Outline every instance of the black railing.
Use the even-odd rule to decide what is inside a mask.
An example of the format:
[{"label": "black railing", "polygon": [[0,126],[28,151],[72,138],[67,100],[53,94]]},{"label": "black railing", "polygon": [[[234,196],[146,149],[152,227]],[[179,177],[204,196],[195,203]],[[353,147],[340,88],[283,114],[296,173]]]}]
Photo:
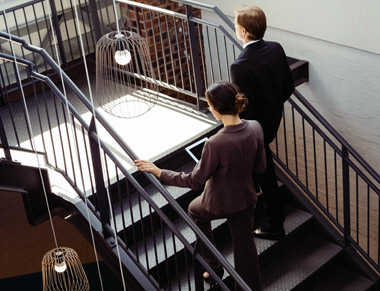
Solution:
[{"label": "black railing", "polygon": [[[337,227],[346,240],[346,244],[351,243],[379,271],[379,239],[380,219],[377,213],[380,207],[379,190],[379,176],[318,113],[296,90],[295,96],[287,105],[282,129],[274,146],[278,161],[286,170],[296,183],[301,186],[316,203],[319,209],[329,217],[331,223]],[[164,51],[163,46],[174,49],[163,55],[163,68],[157,67],[160,85],[170,88],[174,87],[182,93],[195,97],[202,99],[199,90],[218,80],[230,80],[229,66],[235,59],[242,47],[228,31],[234,30],[233,24],[214,6],[188,0],[176,0],[180,5],[175,12],[127,0],[118,0],[121,4],[121,9],[130,16],[125,26],[142,34],[153,47],[155,52]],[[171,79],[167,68],[178,60],[186,71],[179,74],[180,80]],[[191,55],[182,62],[180,47],[178,40],[183,34],[189,39],[182,44],[186,52],[190,49]],[[204,13],[211,11],[221,19],[217,24],[208,20]],[[162,28],[159,32],[159,41],[151,40],[155,33],[155,23],[159,23]],[[186,87],[184,76],[189,76],[195,82]],[[199,60],[199,68],[197,68],[194,60]],[[303,104],[302,110],[297,104]],[[169,65],[164,61],[170,59]],[[190,45],[194,41],[198,45]],[[323,145],[318,145],[318,139]],[[178,55],[177,59],[172,57]]]},{"label": "black railing", "polygon": [[380,271],[379,238],[380,218],[378,214],[380,207],[380,177],[360,155],[352,147],[306,100],[296,89],[293,97],[286,103],[283,121],[275,141],[272,145],[279,166],[286,172],[291,184],[295,183],[313,202],[344,239],[344,246],[353,245],[377,271]]},{"label": "black railing", "polygon": [[[177,12],[127,0],[117,0],[118,16],[114,13],[112,0],[97,1],[91,0],[70,0],[64,6],[63,1],[52,0],[48,2],[41,0],[34,0],[5,10],[6,14],[0,11],[0,19],[4,20],[4,26],[0,29],[28,40],[30,44],[43,48],[66,70],[82,64],[79,34],[76,21],[80,23],[84,41],[84,51],[87,56],[95,51],[97,39],[106,33],[115,30],[115,22],[118,21],[121,29],[133,30],[146,38],[151,48],[151,57],[157,78],[156,82],[161,88],[161,93],[183,100],[188,104],[195,104],[199,108],[205,106],[204,91],[211,83],[221,80],[229,80],[229,65],[234,61],[237,53],[241,50],[241,46],[232,35],[233,25],[225,15],[215,6],[208,5],[193,1],[174,1]],[[39,73],[46,72],[54,73],[46,63],[42,61],[40,56],[30,52],[25,52],[22,47],[16,54],[24,59],[31,60]],[[213,12],[221,18],[221,25],[201,17],[206,12]],[[16,84],[16,77],[8,74],[8,69],[4,68],[4,81],[6,85]],[[10,54],[10,50],[4,42],[1,49],[2,52]],[[78,12],[78,20],[75,16],[76,8]],[[56,49],[60,56],[58,61]]]},{"label": "black railing", "polygon": [[[96,42],[94,35],[94,27],[90,12],[91,9],[89,0],[75,0],[63,1],[51,0],[47,1],[41,0],[32,0],[12,7],[4,10],[0,8],[0,30],[5,31],[9,31],[12,35],[16,35],[25,39],[32,45],[44,48],[53,58],[58,63],[60,63],[65,70],[81,64],[82,53],[80,49],[79,33],[77,30],[77,20],[81,23],[82,31],[84,42],[84,50],[87,55],[95,52]],[[43,73],[49,72],[51,68],[43,60],[40,55],[25,50],[21,47],[16,53],[17,56],[32,62],[36,72]],[[10,71],[5,66],[4,71],[4,79],[5,85],[11,85],[17,82],[15,76],[5,72]],[[6,41],[0,40],[1,46],[0,51],[7,54],[12,55],[10,48]],[[107,18],[102,22],[104,27],[112,26],[112,19]],[[75,15],[75,4],[77,5],[78,13],[78,20]],[[3,66],[10,65],[9,62],[1,65]],[[56,58],[58,50],[59,60]],[[23,74],[20,78],[24,79]],[[112,1],[108,4],[111,5]]]},{"label": "black railing", "polygon": [[[157,84],[162,87],[162,92],[168,95],[180,98],[190,103],[196,104],[199,109],[205,104],[204,92],[207,87],[216,81],[229,80],[229,66],[235,59],[237,54],[242,48],[230,32],[234,25],[216,7],[192,1],[171,1],[174,11],[152,6],[142,3],[126,0],[119,0],[121,13],[126,19],[124,26],[125,29],[134,31],[144,37],[151,48],[151,57],[156,76],[158,80]],[[223,17],[222,21],[223,25],[202,18],[202,12],[217,11]]]},{"label": "black railing", "polygon": [[[159,194],[152,197],[128,171],[128,165],[138,158],[125,142],[101,114],[96,110],[88,99],[59,67],[44,49],[30,46],[23,38],[12,36],[13,45],[20,45],[26,50],[39,54],[56,73],[61,76],[66,90],[61,92],[48,77],[34,71],[34,63],[19,58],[14,63],[14,57],[2,53],[2,60],[11,63],[17,76],[16,66],[21,67],[19,71],[23,71],[34,88],[41,88],[41,94],[35,93],[25,101],[27,108],[23,111],[23,104],[4,107],[1,113],[1,119],[7,121],[5,127],[6,136],[11,148],[31,152],[45,153],[47,165],[62,174],[102,224],[102,233],[105,240],[114,236],[122,250],[136,265],[154,287],[171,289],[172,280],[177,280],[178,288],[183,284],[179,279],[181,276],[179,267],[167,269],[163,268],[150,269],[151,259],[159,264],[157,245],[153,242],[160,240],[164,245],[163,250],[165,255],[164,266],[173,255],[175,261],[180,260],[177,253],[169,254],[171,250],[181,250],[185,265],[188,288],[203,290],[202,269],[207,269],[224,290],[229,289],[199,255],[198,247],[191,244],[161,208],[162,196],[182,221],[190,228],[197,240],[208,247],[234,281],[243,288],[248,290],[248,287],[228,262],[208,240],[171,195],[152,174],[143,173]],[[118,146],[118,156],[114,155],[115,147],[111,151],[98,134],[96,128],[104,128]],[[155,234],[157,216],[162,230],[162,235]],[[81,116],[86,112],[92,116],[90,122]],[[0,31],[0,38],[9,39],[9,34]],[[25,131],[29,134],[25,137],[18,136]],[[156,253],[154,257],[147,255],[152,251]],[[27,120],[29,115],[31,120]],[[29,128],[30,123],[33,128]]]},{"label": "black railing", "polygon": [[[90,153],[90,143],[95,143],[94,148],[99,148],[99,153],[94,153],[107,169],[99,179],[103,180],[115,200],[126,199],[125,205],[111,203],[114,207],[108,218],[104,219],[103,225],[108,237],[118,230],[120,245],[126,246],[126,251],[138,266],[148,275],[149,259],[141,251],[137,241],[141,238],[144,242],[142,248],[148,250],[154,227],[153,213],[160,213],[159,209],[135,183],[128,173],[125,161],[117,160],[102,142],[96,143],[98,139],[96,133],[90,130],[90,122],[81,119],[80,114],[86,112],[93,114],[92,107],[87,98],[73,85],[71,80],[64,74],[70,96],[82,104],[79,108],[71,107],[75,102],[66,102],[60,90],[55,89],[45,76],[34,74],[51,69],[57,74],[59,69],[48,54],[55,55],[50,44],[47,48],[48,52],[34,48],[24,53],[25,42],[20,47],[22,54],[17,56],[31,60],[34,73],[28,73],[27,69],[21,69],[21,74],[37,89],[29,100],[31,116],[37,116],[32,125],[39,152],[45,152],[50,165],[64,174],[84,200],[88,194],[97,197],[95,187],[100,184],[93,175],[93,158]],[[314,201],[316,206],[345,239],[345,243],[353,245],[379,272],[379,240],[380,224],[378,212],[380,207],[379,176],[319,114],[297,91],[286,104],[283,122],[275,142],[272,147],[279,165],[287,174],[293,184]],[[204,18],[205,11],[221,14],[216,7],[192,1],[178,0],[178,13],[132,1],[119,0],[119,16],[115,17],[111,7],[113,1],[96,1],[98,15],[91,14],[89,25],[99,18],[100,24],[97,34],[103,34],[112,29],[112,23],[118,19],[125,29],[134,30],[146,38],[152,49],[151,53],[157,76],[157,83],[165,94],[186,95],[185,101],[201,106],[203,89],[217,80],[229,80],[229,66],[242,48],[233,36],[231,22],[223,15],[220,25]],[[31,132],[18,128],[26,126],[26,120],[17,112],[17,106],[7,107],[11,102],[6,85],[16,83],[13,60],[7,60],[1,69],[2,105],[6,107],[1,112],[2,119],[11,121],[4,124],[10,148],[21,148],[31,151]],[[95,110],[95,119],[99,125],[107,129],[129,161],[137,157]],[[166,219],[162,218],[162,224],[167,225],[172,238],[169,243],[176,245],[178,239],[191,255],[199,259],[196,249],[183,242],[179,234]],[[75,35],[66,42],[66,37],[71,33],[61,31],[64,55],[69,63],[76,54],[71,44],[77,39]],[[176,205],[172,198],[155,179],[147,174],[146,178],[154,184],[170,205]],[[86,54],[92,52],[95,46],[94,36],[88,30],[87,49]],[[70,9],[62,14],[57,13],[56,20],[64,22],[70,17]],[[90,204],[100,220],[100,211],[95,197]],[[160,286],[160,278],[169,277],[156,270],[155,279]],[[219,256],[226,269],[238,281],[229,265]],[[205,239],[191,223],[187,221],[198,238]],[[173,206],[183,219],[189,219],[178,206]],[[127,212],[131,205],[138,205],[139,212]],[[7,10],[11,15],[15,11],[21,11],[21,6]],[[45,29],[50,27],[50,20],[44,17]],[[80,148],[85,150],[84,158],[78,158]],[[29,1],[30,5],[42,5],[40,1]],[[144,221],[143,225],[135,226],[134,221]],[[20,27],[9,25],[15,31],[21,31]],[[36,28],[40,23],[37,17],[34,21]],[[19,132],[27,132],[27,137],[21,136]],[[57,131],[59,139],[52,141]],[[168,236],[164,233],[161,239],[166,240]],[[23,21],[30,26],[33,21]],[[5,33],[2,41],[8,41]],[[92,5],[82,10],[93,9]],[[154,252],[152,257],[158,259]],[[106,207],[102,212],[108,212]]]}]

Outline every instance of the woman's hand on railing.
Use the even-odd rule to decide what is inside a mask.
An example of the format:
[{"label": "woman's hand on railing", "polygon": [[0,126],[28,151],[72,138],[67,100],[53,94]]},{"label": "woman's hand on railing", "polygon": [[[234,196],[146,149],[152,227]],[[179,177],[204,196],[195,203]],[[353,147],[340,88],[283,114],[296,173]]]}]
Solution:
[{"label": "woman's hand on railing", "polygon": [[160,178],[162,170],[156,166],[156,165],[149,161],[143,160],[135,160],[134,162],[137,167],[139,171],[145,172],[149,172],[153,174],[156,178]]}]

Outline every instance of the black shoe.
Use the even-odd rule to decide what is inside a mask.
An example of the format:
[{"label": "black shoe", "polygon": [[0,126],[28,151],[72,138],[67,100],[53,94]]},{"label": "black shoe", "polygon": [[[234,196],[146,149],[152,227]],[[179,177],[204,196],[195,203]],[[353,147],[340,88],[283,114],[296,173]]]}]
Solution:
[{"label": "black shoe", "polygon": [[285,237],[285,232],[283,228],[276,230],[278,229],[275,230],[270,227],[266,226],[262,226],[257,229],[254,230],[254,235],[259,238],[271,240],[278,240]]}]

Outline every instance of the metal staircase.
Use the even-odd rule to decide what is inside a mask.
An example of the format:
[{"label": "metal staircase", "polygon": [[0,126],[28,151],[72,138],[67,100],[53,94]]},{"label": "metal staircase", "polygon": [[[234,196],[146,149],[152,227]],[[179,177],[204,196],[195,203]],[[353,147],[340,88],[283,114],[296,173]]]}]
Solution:
[{"label": "metal staircase", "polygon": [[[301,205],[295,199],[283,183],[281,189],[286,200],[286,217],[285,224],[286,236],[283,240],[275,241],[256,239],[262,273],[262,282],[264,290],[338,290],[333,286],[339,286],[339,290],[374,290],[378,287],[376,279],[368,277],[358,264],[349,259],[342,246],[331,237],[311,214]],[[157,221],[150,222],[142,235],[133,234],[133,229],[119,231],[119,234],[126,243],[133,241],[130,248],[141,262],[158,281],[164,290],[194,290],[196,285],[195,281],[192,277],[193,272],[192,265],[187,263],[190,256],[185,248],[171,239],[170,231],[160,225],[158,217],[154,217]],[[215,220],[212,225],[218,248],[223,256],[233,265],[233,258],[231,240],[226,220]],[[171,219],[176,228],[186,237],[189,243],[196,245],[196,238],[194,234],[184,221],[179,217],[165,204],[160,207]],[[177,153],[178,156],[167,160],[158,161],[158,166],[169,168],[173,170],[189,172],[193,167],[195,162],[189,161],[181,165],[179,161],[186,158],[186,153],[182,150]],[[196,191],[186,190],[179,188],[167,189],[185,211],[188,203],[200,193]],[[256,221],[262,220],[262,202],[260,199],[256,215]],[[233,282],[228,274],[223,279],[229,289],[233,289]],[[153,197],[158,194],[151,185],[146,185],[147,192]],[[204,288],[209,289],[209,285],[205,283]],[[171,167],[166,166],[169,164],[176,165]],[[174,163],[172,159],[179,159]],[[125,210],[126,216],[129,210]],[[349,279],[345,278],[349,274]]]},{"label": "metal staircase", "polygon": [[[2,82],[2,107],[0,118],[1,147],[4,158],[1,165],[11,164],[12,154],[17,151],[41,155],[45,159],[43,174],[53,171],[65,178],[65,190],[76,193],[75,199],[71,201],[60,199],[53,205],[72,215],[70,220],[85,236],[89,237],[88,220],[90,218],[96,239],[97,249],[113,272],[119,277],[129,282],[132,290],[202,290],[210,287],[202,281],[202,269],[207,269],[224,290],[231,289],[235,282],[246,288],[245,284],[232,267],[232,249],[227,225],[224,220],[214,221],[213,227],[220,252],[212,246],[186,214],[188,204],[200,192],[172,187],[164,187],[152,175],[133,171],[128,166],[137,156],[103,116],[93,106],[66,73],[62,74],[66,88],[74,97],[67,100],[59,87],[48,77],[37,70],[36,64],[19,56],[16,63],[11,55],[2,52],[0,57],[5,63],[6,74],[13,75],[16,65],[22,70],[23,82],[33,89],[27,100],[33,110],[34,122],[29,129],[24,112],[16,118],[14,108],[22,101],[11,102],[10,93],[21,89],[20,83]],[[279,242],[256,239],[262,273],[264,290],[379,290],[379,259],[359,242],[359,237],[351,234],[349,221],[342,222],[337,216],[341,206],[336,203],[336,215],[322,199],[322,190],[317,185],[319,161],[316,153],[306,156],[305,128],[298,129],[299,124],[310,124],[313,129],[311,136],[319,135],[324,139],[324,148],[336,141],[344,146],[330,145],[335,151],[335,165],[342,163],[345,172],[355,171],[356,175],[368,183],[372,195],[379,195],[378,186],[380,179],[320,116],[297,91],[286,105],[284,121],[273,146],[281,188],[287,203],[287,213],[285,225],[286,238]],[[191,4],[198,9],[203,5],[190,1],[181,1],[186,7],[187,15],[177,14],[180,23],[185,21],[197,23],[198,39],[196,33],[189,33],[192,42],[205,40],[198,35],[208,36],[211,29],[215,29],[215,36],[207,39],[203,44],[217,39],[217,33],[226,33],[225,45],[220,54],[199,58],[201,64],[208,61],[212,64],[225,53],[227,57],[224,65],[229,63],[230,51],[238,50],[238,45],[228,37],[227,28],[199,19],[191,14]],[[184,151],[185,144],[156,161],[159,167],[188,172],[193,168],[194,164]],[[45,50],[32,46],[21,37],[12,37],[12,41],[23,49],[42,58],[53,75],[60,76],[61,72],[57,64]],[[198,247],[200,241],[208,246],[225,269],[225,276],[221,282],[210,269],[199,254]],[[288,58],[296,86],[308,80],[306,62]],[[28,209],[39,209],[38,219],[33,221],[38,223],[44,215],[41,192],[32,195],[32,191],[22,185],[27,198],[40,205]],[[177,88],[176,92],[185,93],[196,99],[198,108],[202,107],[201,85],[197,83],[191,88]],[[167,13],[156,8],[129,1],[121,1],[143,15],[151,13]],[[98,135],[97,127],[105,128],[117,151]],[[213,81],[215,76],[208,74],[216,68],[211,65],[203,76],[203,86]],[[30,141],[38,134],[35,147],[30,143],[21,142],[20,131],[26,132],[26,141]],[[335,180],[341,180],[344,187],[349,187],[348,180],[335,170]],[[164,89],[175,87],[169,79],[159,79],[160,83]],[[368,245],[375,243],[379,252],[379,239],[368,236]],[[215,133],[221,126],[217,125],[202,134],[208,136]],[[258,205],[256,212],[256,222],[261,219],[262,206]],[[358,158],[362,171],[348,156]],[[0,32],[3,41],[9,41],[9,34]],[[48,191],[53,200],[56,195],[63,195],[56,191]],[[4,166],[1,177],[6,177],[9,167]],[[301,150],[296,142],[300,137],[304,141]],[[91,116],[89,120],[82,117],[83,111]],[[1,186],[8,187],[7,180],[2,179]],[[190,57],[199,56],[200,52],[195,50]],[[215,11],[215,7],[203,6],[209,11]],[[38,183],[40,177],[35,174],[33,181]],[[314,157],[314,163],[308,164],[310,156]],[[122,264],[122,277],[119,267],[119,258]],[[194,105],[189,105],[186,110],[194,110]],[[344,215],[347,220],[347,209],[343,209]],[[223,73],[219,61],[219,75]],[[339,182],[335,192],[340,193]],[[296,123],[300,115],[303,122]],[[349,201],[343,200],[346,208]],[[337,162],[337,155],[343,159]],[[304,159],[302,164],[296,159]],[[314,178],[315,184],[310,184]]]}]

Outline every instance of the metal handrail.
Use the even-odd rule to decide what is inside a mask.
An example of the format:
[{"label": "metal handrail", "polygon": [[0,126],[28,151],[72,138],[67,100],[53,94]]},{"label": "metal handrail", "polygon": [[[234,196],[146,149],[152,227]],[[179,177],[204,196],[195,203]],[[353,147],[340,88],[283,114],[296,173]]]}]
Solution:
[{"label": "metal handrail", "polygon": [[[172,1],[188,5],[202,9],[215,12],[219,17],[222,20],[228,25],[228,27],[234,30],[234,25],[224,13],[216,6],[194,1],[188,0],[172,0]],[[142,3],[129,0],[117,0],[117,2],[127,4],[144,9],[148,9],[152,11],[159,12],[163,14],[177,17],[185,20],[187,19],[186,15],[161,8]],[[190,20],[200,24],[206,24],[220,29],[228,38],[231,41],[241,50],[243,48],[240,43],[237,42],[235,38],[231,36],[231,34],[227,32],[223,26],[213,23],[209,22],[205,20],[194,17],[191,17]]]},{"label": "metal handrail", "polygon": [[[356,195],[356,199],[366,194],[368,206],[365,208],[366,214],[367,232],[371,228],[370,223],[369,195],[370,191],[376,197],[380,197],[380,176],[364,159],[331,125],[302,95],[298,90],[295,90],[293,99],[288,100],[291,110],[292,120],[287,122],[285,117],[283,123],[283,129],[279,130],[278,138],[281,138],[281,134],[284,134],[285,153],[286,161],[282,159],[277,140],[275,146],[274,156],[280,169],[286,174],[281,174],[283,181],[288,187],[301,195],[300,197],[307,196],[313,201],[314,206],[310,205],[317,216],[321,213],[323,214],[320,218],[327,228],[331,230],[333,234],[340,238],[344,238],[343,242],[345,246],[353,246],[374,269],[380,272],[380,264],[370,255],[369,246],[371,241],[375,240],[375,248],[379,241],[377,237],[366,237],[367,249],[359,244],[360,236],[358,231],[359,225],[359,220],[358,216],[359,208],[358,202],[349,200],[351,195]],[[338,209],[338,194],[336,192],[330,195],[328,190],[322,191],[326,196],[321,201],[318,195],[318,182],[327,183],[325,180],[326,173],[320,177],[317,173],[317,165],[311,166],[311,170],[308,169],[306,158],[307,152],[304,144],[300,152],[297,151],[296,138],[303,138],[305,144],[305,129],[304,122],[313,130],[312,142],[309,143],[314,145],[314,149],[310,149],[309,158],[314,153],[311,163],[318,163],[316,158],[315,137],[317,134],[335,155],[340,157],[341,168],[340,187],[343,197],[343,202]],[[297,136],[295,127],[294,111],[298,113],[302,119],[302,132],[297,133],[303,136]],[[289,132],[293,136],[294,150],[287,148],[288,141],[286,135],[288,122],[294,126]],[[351,233],[351,222],[356,218],[356,239]],[[328,196],[336,203],[334,208],[335,213],[331,211],[327,202]],[[335,172],[335,178],[333,186],[337,192],[337,171],[336,158],[334,158]],[[290,165],[288,161],[288,155],[291,150],[295,158],[294,164]],[[321,158],[325,158],[324,163],[320,168],[327,167],[326,156],[326,145],[324,148]],[[358,176],[364,184],[365,193],[359,191]],[[350,207],[356,207],[357,217],[352,217]],[[298,169],[297,155],[300,155],[299,159],[302,160],[303,165]],[[343,223],[339,218],[338,214],[338,210],[343,212]],[[356,181],[350,179],[350,170],[356,177]],[[328,187],[328,184],[322,184],[322,187]],[[307,177],[311,174],[309,178],[312,182],[310,184]],[[302,179],[298,178],[302,171]],[[351,181],[356,185],[350,186]],[[329,227],[334,224],[335,229]],[[310,185],[315,188],[311,191]],[[311,178],[313,174],[315,177]]]},{"label": "metal handrail", "polygon": [[[189,1],[174,1],[180,11],[174,11],[129,0],[116,0],[121,4],[125,5],[127,13],[132,12],[131,22],[126,21],[126,25],[140,34],[142,30],[147,42],[151,44],[156,53],[152,60],[156,65],[162,62],[163,66],[157,65],[158,81],[182,88],[182,93],[195,99],[198,109],[202,109],[205,105],[204,91],[216,78],[221,81],[230,79],[229,72],[226,66],[236,58],[236,52],[241,51],[242,47],[230,30],[234,30],[234,24],[215,6]],[[156,17],[159,24],[156,28],[161,38],[160,44],[169,43],[169,50],[175,50],[174,54],[162,56],[156,52],[164,49],[156,44],[156,40],[151,36],[156,33],[152,30],[155,25],[151,20]],[[222,21],[211,22],[197,15],[203,11],[213,11]],[[179,45],[178,38],[187,39]],[[139,14],[140,20],[132,21]],[[174,20],[175,25],[167,24]],[[185,49],[177,49],[183,45]],[[181,70],[181,74],[177,74],[177,70]],[[178,63],[183,63],[180,69]],[[216,54],[212,53],[215,48]],[[177,41],[177,46],[173,45]],[[212,41],[210,46],[210,38]]]},{"label": "metal handrail", "polygon": [[222,20],[233,30],[235,29],[234,25],[230,20],[217,6],[203,3],[195,1],[189,0],[171,0],[173,1],[184,4],[194,7],[210,11],[214,12],[218,17]]},{"label": "metal handrail", "polygon": [[[60,68],[45,50],[28,44],[25,40],[17,36],[11,36],[7,33],[0,31],[0,37],[21,44],[24,48],[41,55],[42,57],[51,67],[57,74],[62,76],[64,82],[90,111],[95,113],[96,118],[129,157],[133,160],[139,159],[132,149],[130,148],[97,109],[93,108],[93,106],[86,97],[66,74]],[[248,286],[241,278],[230,264],[208,240],[208,239],[204,234],[185,212],[178,203],[156,178],[150,173],[145,172],[143,173],[150,183],[161,193],[176,212],[186,223],[196,235],[197,238],[205,245],[228,272],[238,285],[246,290],[250,290]],[[145,191],[141,187],[114,156],[114,162],[118,165],[120,169],[123,169],[123,174],[130,178],[128,179],[149,202],[151,198],[147,195],[144,195]],[[174,226],[172,226],[172,231],[176,233],[183,243],[188,247],[190,246],[185,243],[186,241]],[[102,147],[111,157],[114,154],[108,149],[104,143],[100,141]],[[49,78],[36,73],[35,72],[34,76],[40,79],[46,80]],[[82,118],[76,114],[83,126],[87,129],[89,128]],[[216,282],[217,281],[226,288],[225,284],[214,274]],[[67,102],[62,94],[56,95],[65,103]],[[203,267],[207,268],[212,275],[213,271],[205,264]],[[48,82],[49,87],[55,85],[51,82]],[[69,105],[70,112],[74,108],[70,105]],[[155,210],[159,211],[159,207]]]},{"label": "metal handrail", "polygon": [[380,176],[363,158],[329,123],[302,95],[298,90],[294,90],[294,94],[297,98],[307,110],[311,112],[314,117],[339,141],[339,143],[343,145],[347,149],[351,156],[352,156],[367,170],[376,181],[380,184]]},{"label": "metal handrail", "polygon": [[[25,2],[21,4],[10,7],[5,9],[5,13],[8,13],[25,7],[31,5],[45,1],[43,0],[30,0],[32,1]],[[0,15],[2,15],[4,14],[4,10],[0,10]]]}]

